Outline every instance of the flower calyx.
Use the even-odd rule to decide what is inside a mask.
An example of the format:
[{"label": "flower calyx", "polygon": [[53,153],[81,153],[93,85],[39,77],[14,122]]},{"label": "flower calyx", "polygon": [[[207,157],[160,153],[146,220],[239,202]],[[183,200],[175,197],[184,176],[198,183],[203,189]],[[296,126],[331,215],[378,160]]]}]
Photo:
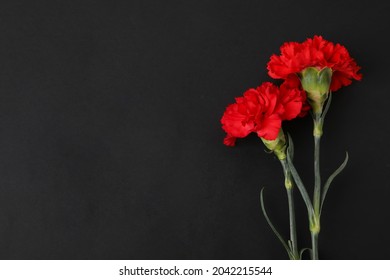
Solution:
[{"label": "flower calyx", "polygon": [[267,140],[262,137],[261,138],[261,139],[265,146],[277,156],[279,160],[285,160],[287,157],[286,153],[287,147],[286,138],[282,129],[280,129],[279,133],[276,139],[272,140]]},{"label": "flower calyx", "polygon": [[313,114],[321,114],[323,106],[325,102],[328,97],[330,87],[332,79],[332,69],[328,67],[325,67],[321,69],[314,67],[307,67],[298,74],[301,81],[302,88],[306,91],[308,100],[313,110]]}]

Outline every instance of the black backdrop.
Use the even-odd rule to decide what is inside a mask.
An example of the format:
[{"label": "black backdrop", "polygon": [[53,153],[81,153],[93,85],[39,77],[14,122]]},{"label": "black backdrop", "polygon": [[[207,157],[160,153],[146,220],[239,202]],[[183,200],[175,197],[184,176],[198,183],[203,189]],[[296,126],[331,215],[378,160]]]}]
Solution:
[{"label": "black backdrop", "polygon": [[[390,259],[389,228],[390,165],[388,155],[390,90],[388,85],[390,4],[358,1],[117,1],[2,1],[0,5],[0,257],[4,259],[284,259],[288,257],[266,223],[259,206],[259,191],[265,185],[265,200],[271,217],[284,235],[288,234],[286,195],[282,185],[281,167],[275,157],[265,153],[261,141],[254,135],[240,141],[234,149],[222,145],[224,135],[219,122],[225,107],[246,89],[270,80],[265,68],[270,55],[277,52],[284,41],[302,41],[317,34],[346,46],[362,68],[363,80],[336,92],[327,120],[322,145],[322,172],[327,176],[342,162],[346,149],[350,154],[350,164],[332,186],[324,210],[320,240],[320,257],[327,259]],[[310,186],[312,181],[312,156],[311,119],[305,118],[286,124],[286,130],[292,134],[296,145],[296,165]],[[306,213],[301,198],[296,195],[300,247],[309,245]]]}]

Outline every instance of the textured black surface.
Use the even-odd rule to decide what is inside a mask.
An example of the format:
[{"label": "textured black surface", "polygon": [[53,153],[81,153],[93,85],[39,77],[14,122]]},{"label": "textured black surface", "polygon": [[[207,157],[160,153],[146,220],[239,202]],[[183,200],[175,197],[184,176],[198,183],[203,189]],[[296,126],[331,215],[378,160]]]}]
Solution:
[{"label": "textured black surface", "polygon": [[[390,168],[388,145],[390,132],[389,121],[390,92],[388,87],[390,58],[388,50],[389,2],[379,4],[372,1],[147,1],[12,1],[0,1],[0,259],[284,259],[288,257],[262,217],[259,204],[259,190],[265,185],[265,200],[271,217],[284,234],[288,234],[286,195],[282,185],[282,174],[278,161],[271,155],[266,154],[260,140],[254,135],[240,141],[235,149],[222,145],[224,135],[218,122],[226,106],[248,88],[270,80],[265,68],[269,58],[286,41],[301,41],[316,34],[323,35],[326,39],[344,44],[362,68],[363,80],[336,92],[327,118],[322,146],[322,171],[326,176],[342,162],[345,150],[349,150],[350,162],[344,173],[335,180],[325,205],[320,238],[320,257],[327,259],[388,259]],[[311,120],[307,118],[286,124],[286,130],[292,134],[296,145],[296,163],[309,187],[312,182],[312,155]],[[301,199],[296,195],[300,246],[309,246],[306,212]]]}]

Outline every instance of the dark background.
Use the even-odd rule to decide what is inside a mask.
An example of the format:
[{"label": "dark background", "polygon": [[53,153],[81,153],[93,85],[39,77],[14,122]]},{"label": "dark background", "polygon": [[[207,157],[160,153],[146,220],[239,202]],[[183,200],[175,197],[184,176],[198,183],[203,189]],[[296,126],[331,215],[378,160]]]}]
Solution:
[{"label": "dark background", "polygon": [[[345,45],[361,67],[364,79],[336,92],[328,115],[322,145],[322,173],[326,177],[342,162],[346,149],[350,155],[349,167],[334,181],[325,205],[320,236],[320,257],[326,259],[389,259],[389,226],[390,166],[388,145],[390,132],[389,121],[390,92],[389,87],[389,2],[359,1],[133,1],[0,1],[0,259],[286,259],[287,255],[269,228],[260,210],[259,191],[266,186],[265,199],[270,216],[284,235],[288,235],[287,204],[280,165],[273,155],[266,154],[261,141],[254,135],[239,141],[235,148],[222,145],[224,135],[219,122],[225,108],[247,89],[272,80],[267,76],[266,63],[284,41],[302,41],[316,34]],[[310,190],[312,183],[312,125],[309,117],[285,124],[285,129],[293,135],[296,147],[296,164]],[[310,246],[306,211],[300,197],[296,195],[300,247]]]}]

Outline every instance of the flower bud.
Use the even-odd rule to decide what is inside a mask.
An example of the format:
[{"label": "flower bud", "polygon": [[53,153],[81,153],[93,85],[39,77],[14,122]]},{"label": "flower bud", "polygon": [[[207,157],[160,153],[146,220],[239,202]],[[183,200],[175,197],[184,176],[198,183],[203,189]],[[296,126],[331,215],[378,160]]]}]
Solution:
[{"label": "flower bud", "polygon": [[321,114],[323,105],[326,100],[328,96],[330,86],[332,78],[332,70],[327,67],[322,68],[324,69],[320,69],[313,67],[307,67],[299,73],[299,75],[303,89],[307,92],[308,100],[315,114]]},{"label": "flower bud", "polygon": [[279,133],[276,139],[274,140],[267,140],[261,137],[261,139],[267,148],[271,151],[277,156],[279,160],[283,160],[287,158],[286,153],[287,146],[286,143],[286,139],[284,133],[282,129],[280,129]]}]

